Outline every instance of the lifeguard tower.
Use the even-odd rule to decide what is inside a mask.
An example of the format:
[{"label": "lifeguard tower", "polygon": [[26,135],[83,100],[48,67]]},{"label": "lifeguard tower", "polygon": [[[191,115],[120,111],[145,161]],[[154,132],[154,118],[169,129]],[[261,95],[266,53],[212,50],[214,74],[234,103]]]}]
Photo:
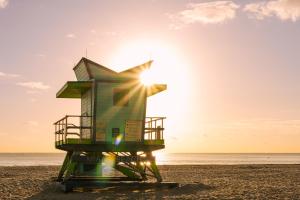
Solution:
[{"label": "lifeguard tower", "polygon": [[[82,58],[73,69],[76,75],[77,81],[68,81],[56,94],[56,98],[74,98],[81,99],[81,115],[67,115],[55,123],[55,148],[68,152],[58,175],[58,181],[62,182],[67,191],[81,183],[93,183],[107,184],[113,181],[145,181],[152,177],[157,182],[161,182],[162,178],[157,167],[152,151],[165,148],[163,136],[164,128],[164,117],[146,117],[146,112],[147,98],[167,89],[165,84],[154,84],[150,86],[143,85],[139,79],[141,73],[150,68],[152,61],[147,62],[143,64],[118,73],[86,58]],[[126,176],[117,177],[113,176],[108,177],[104,176],[103,169],[109,165]],[[108,160],[111,162],[104,162]]]}]

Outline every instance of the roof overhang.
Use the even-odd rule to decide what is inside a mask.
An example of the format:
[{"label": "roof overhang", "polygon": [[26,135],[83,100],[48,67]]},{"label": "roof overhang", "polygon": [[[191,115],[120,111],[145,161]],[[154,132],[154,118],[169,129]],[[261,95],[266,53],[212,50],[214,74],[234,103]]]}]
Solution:
[{"label": "roof overhang", "polygon": [[56,97],[59,98],[81,98],[82,94],[84,93],[92,87],[93,83],[92,81],[69,81],[57,92]]},{"label": "roof overhang", "polygon": [[147,86],[147,97],[154,95],[167,89],[167,85],[165,84],[154,84],[150,86]]},{"label": "roof overhang", "polygon": [[118,74],[120,77],[124,77],[128,79],[135,79],[139,78],[139,75],[144,71],[148,69],[150,69],[151,65],[153,61],[151,60],[147,62],[137,66],[131,68],[124,71],[119,72]]}]

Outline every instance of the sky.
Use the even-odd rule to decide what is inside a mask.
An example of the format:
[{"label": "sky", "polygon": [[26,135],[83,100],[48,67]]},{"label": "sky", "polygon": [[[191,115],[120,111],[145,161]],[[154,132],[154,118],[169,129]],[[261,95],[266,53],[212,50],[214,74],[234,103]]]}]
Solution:
[{"label": "sky", "polygon": [[54,147],[54,130],[53,123],[67,114],[80,114],[80,101],[73,99],[56,99],[55,94],[66,81],[76,80],[73,70],[74,65],[84,56],[113,70],[120,71],[153,59],[152,74],[156,82],[169,84],[167,91],[149,98],[147,116],[166,116],[165,133],[166,152],[205,153],[300,153],[300,5],[299,0],[243,0],[239,1],[179,0],[145,0],[111,1],[73,0],[0,0],[0,111],[0,152],[58,152]]}]

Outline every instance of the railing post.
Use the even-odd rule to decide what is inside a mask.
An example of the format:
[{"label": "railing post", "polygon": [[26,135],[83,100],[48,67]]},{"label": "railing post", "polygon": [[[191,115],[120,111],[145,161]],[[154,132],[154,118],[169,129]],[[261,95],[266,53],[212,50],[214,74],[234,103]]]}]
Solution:
[{"label": "railing post", "polygon": [[161,118],[161,123],[162,127],[161,134],[161,138],[163,141],[163,135],[164,127],[163,122],[164,118]]},{"label": "railing post", "polygon": [[61,126],[61,122],[59,120],[58,124],[59,134],[59,143],[60,145],[61,135],[61,129],[62,131]]},{"label": "railing post", "polygon": [[[55,146],[61,145],[66,143],[68,138],[68,135],[76,135],[81,138],[79,138],[79,143],[81,143],[84,138],[84,133],[85,129],[87,132],[87,136],[92,136],[92,116],[79,116],[71,115],[67,115],[60,120],[54,123],[55,127],[55,141],[57,145]],[[74,120],[70,119],[67,118],[73,118],[78,117],[79,119],[79,125],[77,125],[78,121],[76,119],[75,123]],[[68,130],[69,129],[71,130],[76,129],[75,133],[71,131],[69,133]],[[85,121],[88,123],[82,122],[85,120],[83,119],[87,119]],[[78,130],[80,131],[78,134]]]},{"label": "railing post", "polygon": [[56,147],[57,137],[57,125],[55,123],[55,145]]},{"label": "railing post", "polygon": [[82,117],[79,117],[79,123],[80,131],[79,129],[80,133],[80,142],[82,139],[82,121],[83,121]]},{"label": "railing post", "polygon": [[[156,130],[155,133],[155,138],[153,139],[157,140],[158,135]],[[155,120],[155,130],[157,129],[157,125],[156,127],[157,123],[156,125],[157,120]]]},{"label": "railing post", "polygon": [[90,130],[89,128],[90,132],[90,139],[93,140],[93,138],[96,138],[96,136],[94,136],[94,132],[92,131],[94,131],[93,126],[93,121],[94,123],[92,115],[90,118],[89,116],[90,126]]},{"label": "railing post", "polygon": [[67,117],[66,115],[65,122],[65,128],[64,132],[65,130],[64,135],[64,142],[66,142],[67,136]]},{"label": "railing post", "polygon": [[152,126],[153,122],[151,117],[150,120],[150,129],[151,141],[153,137],[152,136],[153,131],[152,130]]}]

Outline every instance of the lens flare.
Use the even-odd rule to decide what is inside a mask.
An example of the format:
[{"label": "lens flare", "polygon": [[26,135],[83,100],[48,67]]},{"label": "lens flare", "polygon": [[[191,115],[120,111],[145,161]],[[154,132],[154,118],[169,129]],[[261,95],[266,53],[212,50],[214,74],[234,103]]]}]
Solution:
[{"label": "lens flare", "polygon": [[121,142],[123,138],[123,134],[119,134],[115,139],[115,145],[119,145]]},{"label": "lens flare", "polygon": [[112,155],[108,155],[104,157],[103,161],[102,174],[107,175],[111,175],[114,170],[113,168],[114,168],[116,158],[114,158],[116,157]]}]

